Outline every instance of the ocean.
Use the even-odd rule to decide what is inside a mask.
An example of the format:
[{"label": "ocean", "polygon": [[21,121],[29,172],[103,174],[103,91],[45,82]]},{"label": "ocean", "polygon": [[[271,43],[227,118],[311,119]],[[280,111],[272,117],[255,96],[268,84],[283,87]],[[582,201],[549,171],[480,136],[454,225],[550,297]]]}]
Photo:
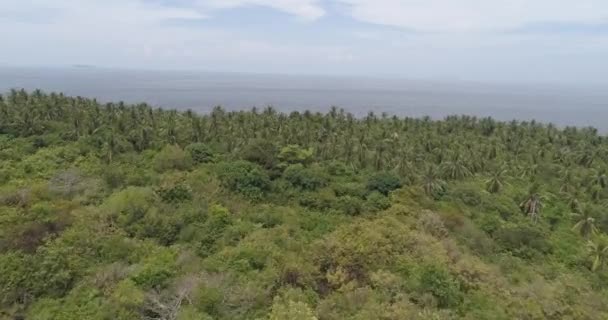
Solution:
[{"label": "ocean", "polygon": [[499,120],[535,120],[546,123],[550,122],[560,126],[592,126],[608,133],[608,87],[588,86],[501,84],[490,84],[456,81],[407,80],[394,78],[253,74],[183,71],[153,71],[121,70],[85,67],[68,68],[0,68],[0,92],[6,92],[12,88],[39,89],[93,98],[103,102],[122,101],[133,103],[145,102],[155,106],[182,110],[191,109],[200,113],[209,112],[215,105],[230,110],[271,107],[284,112],[308,110],[326,112],[332,105],[341,108],[359,117],[373,111],[378,114],[385,112],[391,115],[420,117],[428,115],[436,119],[455,114],[463,114],[481,117],[490,116]]}]

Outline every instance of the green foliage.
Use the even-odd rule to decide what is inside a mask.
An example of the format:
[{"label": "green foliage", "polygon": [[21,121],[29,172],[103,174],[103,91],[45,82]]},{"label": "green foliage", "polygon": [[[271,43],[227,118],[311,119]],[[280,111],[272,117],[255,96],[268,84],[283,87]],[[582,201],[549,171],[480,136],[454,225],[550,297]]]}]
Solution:
[{"label": "green foliage", "polygon": [[9,305],[18,301],[24,300],[27,296],[31,294],[36,281],[33,277],[33,266],[34,261],[33,257],[17,252],[13,252],[0,255],[0,303],[3,305]]},{"label": "green foliage", "polygon": [[278,158],[280,161],[288,165],[291,164],[301,164],[305,165],[311,162],[313,158],[314,153],[312,148],[303,148],[297,145],[288,145],[281,149]]},{"label": "green foliage", "polygon": [[274,302],[270,315],[268,319],[271,320],[317,320],[317,318],[314,314],[310,307],[306,304],[302,302],[286,301],[282,301],[279,299]]},{"label": "green foliage", "polygon": [[372,113],[360,119],[334,107],[329,113],[297,112],[282,114],[273,109],[229,112],[218,107],[206,115],[153,108],[145,104],[103,103],[83,98],[14,89],[0,98],[0,319],[239,319],[414,319],[607,319],[608,253],[607,245],[608,215],[604,210],[608,194],[608,140],[592,128],[563,128],[532,122],[501,122],[486,118],[452,116],[439,120],[377,116]]},{"label": "green foliage", "polygon": [[228,189],[239,193],[252,200],[260,200],[270,188],[270,181],[266,172],[258,166],[250,162],[244,161],[236,161],[238,162],[220,164],[218,175],[224,187]]},{"label": "green foliage", "polygon": [[263,139],[255,139],[246,146],[242,152],[243,159],[252,162],[256,163],[265,168],[270,169],[277,165],[277,161],[278,149],[271,141]]},{"label": "green foliage", "polygon": [[356,198],[348,196],[344,196],[337,199],[337,203],[336,205],[337,209],[344,213],[348,215],[354,216],[359,215],[363,212],[364,207],[364,202],[360,198]]},{"label": "green foliage", "polygon": [[379,192],[375,191],[368,195],[366,199],[366,206],[372,211],[379,211],[387,209],[391,206],[391,203],[388,197]]},{"label": "green foliage", "polygon": [[524,258],[531,258],[538,253],[546,254],[551,252],[551,244],[547,241],[545,233],[537,227],[529,225],[521,225],[517,226],[506,226],[499,229],[496,233],[496,237],[501,244],[507,249],[517,255]]},{"label": "green foliage", "polygon": [[377,191],[385,195],[388,195],[388,193],[399,188],[403,185],[402,184],[398,176],[395,175],[388,172],[381,172],[375,174],[370,177],[367,183],[367,189],[370,191]]},{"label": "green foliage", "polygon": [[286,168],[283,174],[284,179],[286,180],[294,186],[303,190],[315,191],[319,188],[323,187],[328,184],[328,179],[321,169],[316,167],[312,168],[306,168],[301,164],[294,164],[296,165],[291,165]]},{"label": "green foliage", "polygon": [[443,308],[458,306],[461,302],[463,297],[460,289],[460,285],[445,269],[432,265],[423,268],[419,277],[418,290],[424,293],[430,293],[437,301],[438,307]]},{"label": "green foliage", "polygon": [[131,278],[135,284],[143,289],[158,288],[162,288],[166,287],[171,279],[176,273],[176,260],[177,258],[176,253],[169,249],[162,248],[153,252],[143,260],[134,273]]},{"label": "green foliage", "polygon": [[364,185],[359,183],[341,183],[332,186],[333,191],[337,197],[348,196],[364,198],[367,192]]},{"label": "green foliage", "polygon": [[193,160],[189,154],[183,150],[179,146],[171,145],[166,145],[156,156],[154,160],[154,168],[159,172],[163,172],[171,170],[187,170],[191,168]]},{"label": "green foliage", "polygon": [[194,143],[187,146],[185,150],[190,156],[192,160],[195,164],[207,163],[215,161],[215,154],[211,147],[203,143]]},{"label": "green foliage", "polygon": [[112,293],[112,297],[113,301],[123,306],[132,307],[137,307],[141,306],[144,302],[145,296],[144,292],[133,280],[129,279],[125,279],[117,284]]},{"label": "green foliage", "polygon": [[192,192],[191,188],[187,185],[183,184],[176,184],[176,185],[158,188],[156,192],[164,202],[173,203],[179,203],[187,201],[192,199]]},{"label": "green foliage", "polygon": [[150,211],[154,210],[153,206],[155,201],[155,196],[153,191],[149,188],[137,187],[130,187],[126,189],[110,196],[107,200],[104,206],[105,211],[122,226],[128,227],[142,220]]}]

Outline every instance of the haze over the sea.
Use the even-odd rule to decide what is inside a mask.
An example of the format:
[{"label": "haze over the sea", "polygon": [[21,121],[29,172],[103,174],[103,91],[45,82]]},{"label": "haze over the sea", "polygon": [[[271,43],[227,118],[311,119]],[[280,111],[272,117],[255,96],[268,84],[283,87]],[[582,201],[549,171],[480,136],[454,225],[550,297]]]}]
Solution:
[{"label": "haze over the sea", "polygon": [[122,101],[133,103],[145,102],[160,107],[194,110],[203,113],[219,105],[229,110],[248,109],[254,106],[261,108],[270,105],[281,111],[308,110],[325,112],[333,105],[359,116],[373,111],[379,114],[385,112],[391,115],[441,118],[453,114],[464,114],[482,117],[490,116],[500,120],[536,120],[542,122],[551,122],[558,125],[593,126],[604,132],[608,131],[608,91],[599,86],[549,85],[529,84],[494,84],[467,82],[452,80],[406,80],[397,78],[295,75],[170,71],[147,71],[108,69],[80,66],[71,68],[0,68],[0,91],[5,92],[12,88],[39,89],[96,98],[103,102]]}]

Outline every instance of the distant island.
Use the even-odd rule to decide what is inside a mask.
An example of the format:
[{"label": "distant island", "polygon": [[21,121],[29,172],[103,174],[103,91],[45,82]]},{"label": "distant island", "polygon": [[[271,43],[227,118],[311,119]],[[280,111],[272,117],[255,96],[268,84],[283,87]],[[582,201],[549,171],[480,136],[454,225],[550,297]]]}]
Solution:
[{"label": "distant island", "polygon": [[88,98],[40,91],[11,90],[0,97],[0,319],[181,319],[268,319],[272,320],[405,319],[608,319],[608,139],[594,128],[560,127],[535,121],[499,121],[489,117],[455,115],[439,120],[428,117],[402,117],[372,112],[360,117],[335,107],[322,112],[306,111],[280,112],[271,107],[236,112],[217,107],[206,113],[155,108],[147,104],[103,103]]}]

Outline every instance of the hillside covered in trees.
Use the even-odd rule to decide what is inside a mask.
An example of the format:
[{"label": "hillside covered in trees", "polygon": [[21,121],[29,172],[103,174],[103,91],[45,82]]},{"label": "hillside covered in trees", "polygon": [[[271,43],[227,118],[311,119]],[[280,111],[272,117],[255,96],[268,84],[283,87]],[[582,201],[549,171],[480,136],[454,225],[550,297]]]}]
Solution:
[{"label": "hillside covered in trees", "polygon": [[391,319],[608,319],[608,139],[591,128],[559,128],[534,122],[504,122],[456,115],[439,121],[370,114],[361,120],[335,108],[324,114],[305,112],[283,114],[271,109],[229,112],[219,108],[206,115],[153,108],[147,105],[101,104],[93,100],[39,92],[12,91],[0,97],[0,319],[161,319],[165,320],[254,319],[286,320]]}]

